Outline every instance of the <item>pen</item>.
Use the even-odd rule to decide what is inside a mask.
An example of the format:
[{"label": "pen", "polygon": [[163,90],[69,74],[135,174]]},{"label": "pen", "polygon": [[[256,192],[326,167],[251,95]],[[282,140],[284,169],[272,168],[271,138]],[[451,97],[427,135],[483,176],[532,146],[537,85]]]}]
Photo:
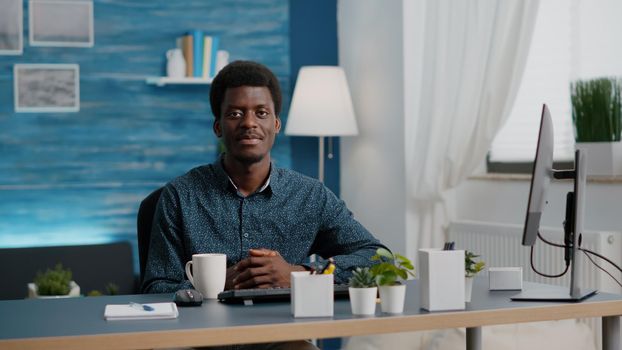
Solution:
[{"label": "pen", "polygon": [[154,308],[148,305],[132,302],[131,303],[130,301],[129,306],[140,310],[149,311],[153,311],[154,309]]},{"label": "pen", "polygon": [[329,257],[327,265],[324,267],[320,273],[321,274],[331,274],[334,272],[335,268],[334,259]]}]

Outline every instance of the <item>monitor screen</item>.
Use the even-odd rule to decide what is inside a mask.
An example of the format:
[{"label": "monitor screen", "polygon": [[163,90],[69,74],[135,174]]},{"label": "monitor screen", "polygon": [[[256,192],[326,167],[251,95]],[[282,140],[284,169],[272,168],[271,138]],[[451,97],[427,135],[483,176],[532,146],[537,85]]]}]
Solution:
[{"label": "monitor screen", "polygon": [[549,110],[544,103],[542,110],[540,128],[536,152],[532,174],[526,218],[523,233],[522,244],[526,246],[533,246],[536,240],[541,218],[546,202],[546,193],[553,175],[553,163],[554,133],[553,126]]}]

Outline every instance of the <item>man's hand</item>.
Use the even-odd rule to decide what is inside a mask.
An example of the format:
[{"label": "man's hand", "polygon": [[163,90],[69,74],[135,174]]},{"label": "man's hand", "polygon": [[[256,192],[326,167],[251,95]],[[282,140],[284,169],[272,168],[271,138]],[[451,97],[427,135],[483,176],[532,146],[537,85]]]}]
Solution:
[{"label": "man's hand", "polygon": [[[249,249],[249,257],[241,261],[230,269],[234,269],[230,276],[228,270],[227,280],[233,288],[237,289],[260,288],[283,287],[290,287],[290,271],[305,271],[304,267],[295,265],[291,265],[285,261],[277,251],[262,248],[260,249]],[[232,277],[231,281],[228,277]]]}]

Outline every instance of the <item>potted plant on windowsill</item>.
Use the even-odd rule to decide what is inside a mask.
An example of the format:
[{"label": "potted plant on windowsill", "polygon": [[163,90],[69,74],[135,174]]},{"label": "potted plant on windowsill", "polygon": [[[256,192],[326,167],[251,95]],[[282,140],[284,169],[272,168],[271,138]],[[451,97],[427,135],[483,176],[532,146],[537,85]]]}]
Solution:
[{"label": "potted plant on windowsill", "polygon": [[75,281],[72,280],[72,274],[71,270],[63,268],[62,264],[57,264],[54,269],[47,269],[45,273],[38,272],[34,279],[34,283],[28,283],[28,288],[29,298],[57,298],[76,297],[80,295],[80,288]]},{"label": "potted plant on windowsill", "polygon": [[374,275],[375,281],[379,288],[379,292],[381,301],[381,308],[382,312],[391,313],[402,313],[404,306],[406,287],[402,282],[408,279],[409,275],[415,278],[414,267],[411,261],[405,257],[399,254],[394,254],[388,250],[383,248],[379,248],[371,259],[373,261],[379,261],[381,262],[371,267],[372,274]]},{"label": "potted plant on windowsill", "polygon": [[480,256],[469,251],[465,251],[465,301],[470,303],[472,294],[473,280],[474,276],[478,273],[483,270],[485,266],[485,262],[481,261],[476,262],[474,259]]},{"label": "potted plant on windowsill", "polygon": [[587,167],[589,175],[622,175],[622,145],[621,141],[622,121],[622,80],[615,78],[599,78],[590,80],[579,80],[571,84],[572,117],[575,129],[576,148],[587,150]]},{"label": "potted plant on windowsill", "polygon": [[376,299],[378,289],[376,285],[374,276],[369,267],[365,267],[363,268],[357,268],[352,272],[352,276],[349,280],[349,296],[353,315],[375,315]]}]

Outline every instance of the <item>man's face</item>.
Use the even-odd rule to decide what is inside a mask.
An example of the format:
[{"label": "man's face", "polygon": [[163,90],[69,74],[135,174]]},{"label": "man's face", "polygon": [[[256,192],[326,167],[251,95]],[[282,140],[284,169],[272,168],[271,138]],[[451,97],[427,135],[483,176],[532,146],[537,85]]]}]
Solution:
[{"label": "man's face", "polygon": [[215,134],[222,139],[228,154],[236,160],[246,164],[250,164],[258,162],[265,158],[270,153],[275,137],[279,133],[281,125],[280,120],[275,114],[273,101],[269,89],[265,87],[242,86],[227,89],[221,107],[221,114],[215,121],[213,127]]}]

